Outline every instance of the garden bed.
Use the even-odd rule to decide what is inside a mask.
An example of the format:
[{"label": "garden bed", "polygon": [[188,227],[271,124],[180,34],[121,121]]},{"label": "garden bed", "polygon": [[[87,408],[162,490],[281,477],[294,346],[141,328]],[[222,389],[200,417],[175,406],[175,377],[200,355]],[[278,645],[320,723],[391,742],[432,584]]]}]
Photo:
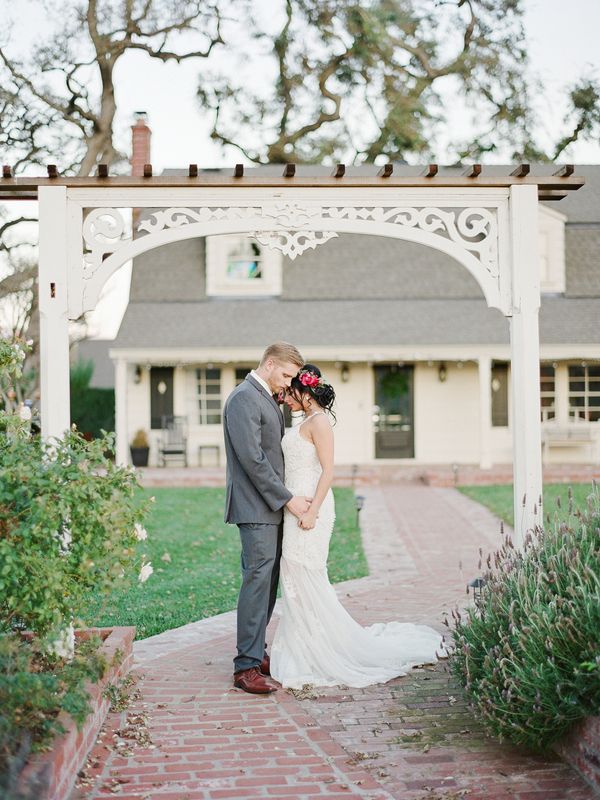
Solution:
[{"label": "garden bed", "polygon": [[76,638],[86,638],[92,634],[99,635],[102,640],[100,651],[108,663],[105,673],[98,682],[88,684],[91,709],[82,728],[78,729],[75,723],[67,713],[61,712],[59,719],[65,729],[64,733],[56,737],[48,751],[34,755],[22,775],[24,780],[43,773],[45,788],[36,800],[65,800],[74,786],[77,777],[108,713],[110,702],[105,693],[107,686],[125,676],[131,668],[133,657],[133,642],[135,635],[135,627],[114,627],[108,628],[87,629],[76,632]]}]

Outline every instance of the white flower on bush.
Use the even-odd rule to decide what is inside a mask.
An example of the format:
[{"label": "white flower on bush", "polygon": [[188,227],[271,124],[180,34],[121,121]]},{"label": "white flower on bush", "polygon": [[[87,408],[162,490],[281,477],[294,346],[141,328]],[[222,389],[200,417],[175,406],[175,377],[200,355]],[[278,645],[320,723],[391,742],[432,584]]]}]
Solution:
[{"label": "white flower on bush", "polygon": [[138,578],[139,582],[144,583],[150,576],[154,571],[150,561],[142,565]]},{"label": "white flower on bush", "polygon": [[143,541],[147,539],[148,535],[146,530],[140,523],[136,523],[134,528],[134,532],[135,538],[139,541]]},{"label": "white flower on bush", "polygon": [[49,643],[48,648],[48,652],[69,660],[73,659],[75,644],[75,633],[73,624],[72,623],[62,630],[61,630],[57,638]]}]

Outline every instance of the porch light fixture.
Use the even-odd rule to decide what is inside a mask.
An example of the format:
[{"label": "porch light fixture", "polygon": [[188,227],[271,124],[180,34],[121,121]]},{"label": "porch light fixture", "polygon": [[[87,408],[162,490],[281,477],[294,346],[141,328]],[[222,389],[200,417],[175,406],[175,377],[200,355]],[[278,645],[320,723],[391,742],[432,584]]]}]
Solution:
[{"label": "porch light fixture", "polygon": [[348,364],[344,363],[341,367],[341,380],[343,383],[347,383],[349,381],[350,377],[350,369]]},{"label": "porch light fixture", "polygon": [[445,382],[447,377],[447,369],[444,361],[439,364],[438,373],[438,378],[441,383]]},{"label": "porch light fixture", "polygon": [[138,363],[135,368],[134,381],[135,384],[139,384],[141,382],[142,378],[142,368]]}]

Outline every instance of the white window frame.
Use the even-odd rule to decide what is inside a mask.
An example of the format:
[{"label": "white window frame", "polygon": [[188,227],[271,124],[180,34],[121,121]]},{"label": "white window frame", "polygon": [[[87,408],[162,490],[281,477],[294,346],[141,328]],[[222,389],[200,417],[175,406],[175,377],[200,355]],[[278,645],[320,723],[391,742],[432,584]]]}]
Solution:
[{"label": "white window frame", "polygon": [[564,293],[565,289],[565,224],[567,217],[560,212],[540,204],[538,216],[539,230],[538,234],[540,266],[541,293]]},{"label": "white window frame", "polygon": [[[196,424],[203,425],[222,425],[223,392],[223,383],[222,368],[205,365],[201,365],[193,368],[195,415]],[[218,421],[208,421],[209,415],[214,416],[218,413],[213,409],[207,409],[206,400],[219,400]],[[219,374],[219,379],[207,379],[206,374],[207,370],[216,370]],[[219,393],[207,393],[206,388],[209,383],[213,386],[216,382],[219,387]]]},{"label": "white window frame", "polygon": [[[590,413],[599,414],[600,410],[600,405],[590,405],[589,400],[592,398],[596,399],[600,398],[600,391],[596,390],[590,391],[590,383],[592,379],[594,383],[600,382],[600,378],[595,376],[590,378],[589,370],[591,366],[598,370],[598,364],[582,364],[572,363],[568,365],[568,404],[569,419],[576,422],[585,421],[600,422],[600,417],[596,420],[590,420]],[[584,370],[584,376],[571,379],[570,369],[576,367]],[[583,391],[575,391],[571,389],[571,381],[584,382],[584,387]],[[571,405],[571,398],[574,397],[583,398],[584,402],[582,406],[577,406]]]},{"label": "white window frame", "polygon": [[254,297],[277,296],[281,295],[282,287],[282,256],[280,252],[259,244],[261,252],[261,277],[250,279],[234,279],[228,276],[227,271],[229,255],[232,251],[241,247],[248,236],[244,235],[220,235],[206,237],[206,296],[231,296]]}]

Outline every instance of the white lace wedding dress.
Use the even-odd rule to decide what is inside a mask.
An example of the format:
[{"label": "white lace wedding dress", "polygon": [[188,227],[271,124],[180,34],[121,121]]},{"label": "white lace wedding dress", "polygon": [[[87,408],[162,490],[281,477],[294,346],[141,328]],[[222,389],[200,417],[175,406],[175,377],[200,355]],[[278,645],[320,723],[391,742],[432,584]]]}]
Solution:
[{"label": "white lace wedding dress", "polygon": [[[430,627],[408,623],[378,623],[365,628],[359,625],[342,606],[328,578],[327,567],[329,543],[335,519],[334,495],[330,489],[319,511],[315,528],[307,531],[298,526],[296,517],[284,510],[284,532],[280,579],[282,599],[282,612],[271,649],[271,675],[285,687],[299,689],[304,685],[361,687],[384,682],[405,674],[416,665],[435,662],[443,650],[441,635]],[[287,431],[282,441],[285,463],[286,486],[295,495],[313,497],[322,471],[315,446],[301,435],[302,423]]]}]

